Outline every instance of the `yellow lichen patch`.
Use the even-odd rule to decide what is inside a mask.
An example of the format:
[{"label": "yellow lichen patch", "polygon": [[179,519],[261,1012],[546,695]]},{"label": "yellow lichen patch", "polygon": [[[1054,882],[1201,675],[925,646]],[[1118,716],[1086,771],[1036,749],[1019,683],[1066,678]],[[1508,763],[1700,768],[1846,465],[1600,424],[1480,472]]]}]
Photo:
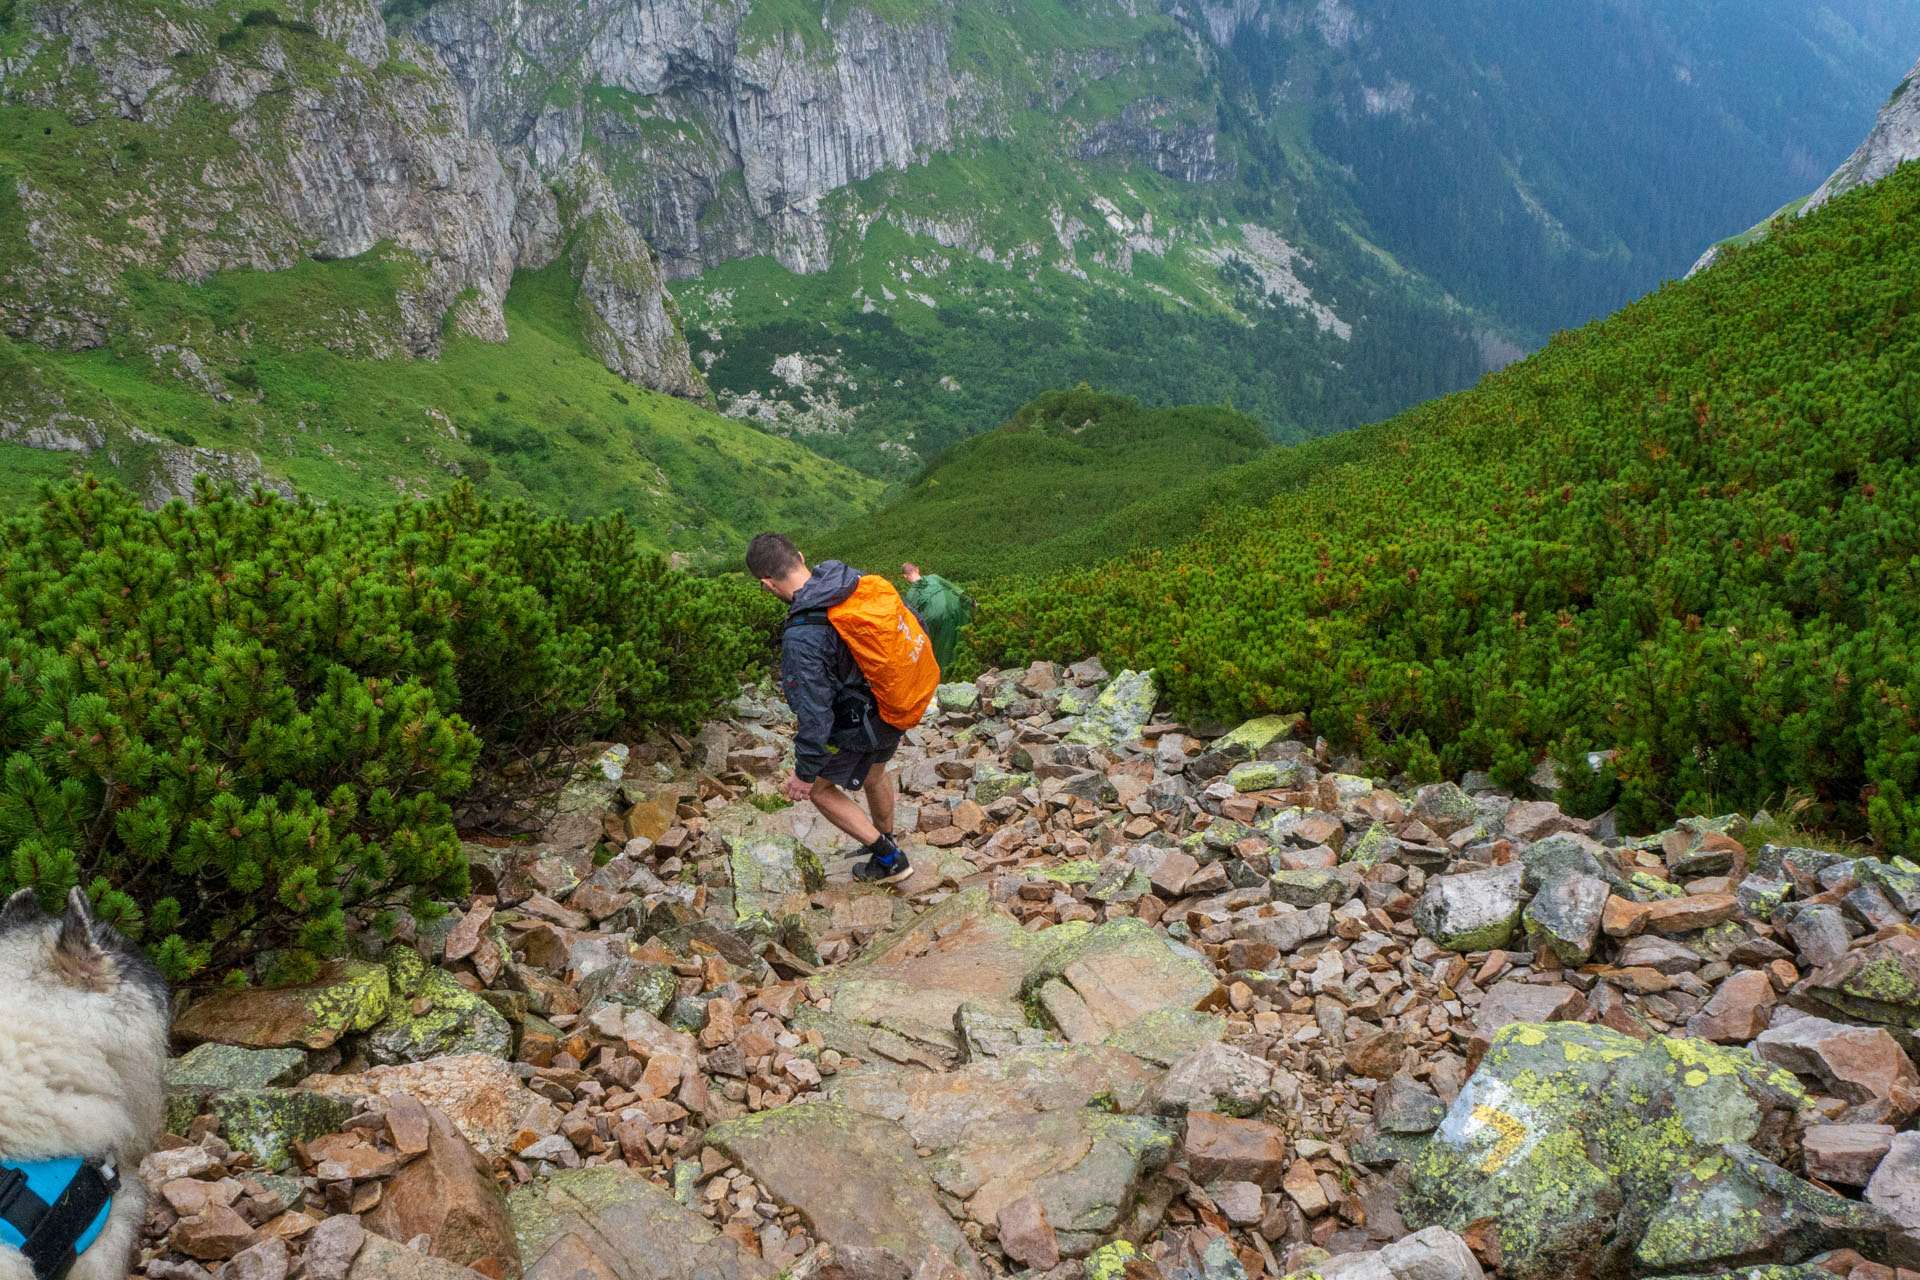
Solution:
[{"label": "yellow lichen patch", "polygon": [[1520,1024],[1512,1034],[1512,1038],[1520,1044],[1530,1047],[1537,1047],[1546,1041],[1547,1036],[1545,1028],[1537,1024]]},{"label": "yellow lichen patch", "polygon": [[1509,1160],[1525,1142],[1528,1132],[1524,1123],[1509,1114],[1484,1105],[1474,1107],[1472,1114],[1474,1120],[1495,1130],[1499,1137],[1479,1166],[1481,1171],[1487,1173],[1495,1172]]},{"label": "yellow lichen patch", "polygon": [[1692,1077],[1702,1072],[1712,1076],[1738,1075],[1744,1067],[1758,1073],[1759,1063],[1749,1055],[1691,1038],[1662,1037],[1655,1042],[1678,1064],[1695,1070],[1689,1071],[1686,1083],[1694,1085],[1705,1083],[1704,1078],[1697,1081]]},{"label": "yellow lichen patch", "polygon": [[1705,1084],[1709,1078],[1706,1072],[1698,1069],[1688,1070],[1683,1080],[1688,1086],[1697,1087]]}]

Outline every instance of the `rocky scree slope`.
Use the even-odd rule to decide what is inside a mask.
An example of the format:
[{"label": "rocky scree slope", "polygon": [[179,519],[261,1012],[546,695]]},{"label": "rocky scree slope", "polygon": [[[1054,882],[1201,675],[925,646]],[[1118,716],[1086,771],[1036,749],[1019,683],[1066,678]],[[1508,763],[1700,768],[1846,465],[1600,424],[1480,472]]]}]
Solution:
[{"label": "rocky scree slope", "polygon": [[1910,1054],[1920,1017],[1920,866],[1769,842],[1766,816],[1697,818],[1643,839],[1487,788],[1484,775],[1416,788],[1343,770],[1297,716],[1271,716],[1226,732],[1154,719],[1156,679],[1087,662],[950,683],[901,751],[898,825],[918,869],[897,895],[849,881],[843,840],[810,808],[776,801],[790,726],[768,688],[751,689],[700,734],[597,747],[526,840],[470,843],[475,895],[435,922],[402,919],[307,988],[207,992],[177,1017],[167,1143],[140,1171],[155,1193],[141,1273],[156,1280],[504,1276],[666,1280],[1043,1274],[1055,1280],[1445,1280],[1672,1275],[1769,1280],[1901,1277],[1920,1246],[1920,1082]]},{"label": "rocky scree slope", "polygon": [[[449,333],[506,342],[503,302],[516,270],[539,268],[564,254],[578,286],[573,303],[587,347],[612,370],[644,387],[701,400],[706,394],[647,245],[610,207],[605,178],[584,159],[539,176],[521,153],[469,134],[458,89],[428,47],[388,32],[375,6],[355,0],[317,0],[273,9],[169,4],[130,7],[107,0],[51,0],[7,9],[0,106],[0,224],[21,249],[0,269],[0,332],[36,347],[83,351],[117,339],[222,401],[249,388],[228,386],[222,374],[254,349],[326,348],[360,359],[437,355]],[[303,290],[293,283],[271,325],[176,330],[171,313],[142,308],[150,279],[199,283],[223,271],[283,272],[301,263],[345,259],[378,261],[382,282],[370,295]],[[75,414],[56,396],[0,423],[0,440],[84,453],[127,442],[112,420]],[[250,482],[262,478],[256,458],[195,459],[196,467]]]}]

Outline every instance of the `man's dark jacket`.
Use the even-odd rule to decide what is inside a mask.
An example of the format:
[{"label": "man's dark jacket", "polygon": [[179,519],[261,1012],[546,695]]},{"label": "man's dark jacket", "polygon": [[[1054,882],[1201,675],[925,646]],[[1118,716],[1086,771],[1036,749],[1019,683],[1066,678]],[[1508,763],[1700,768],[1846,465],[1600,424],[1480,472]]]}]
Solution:
[{"label": "man's dark jacket", "polygon": [[[823,612],[853,594],[862,574],[841,562],[829,559],[814,567],[811,579],[797,592],[790,606],[782,642],[782,679],[786,699],[798,722],[795,738],[795,773],[802,781],[811,782],[826,765],[829,745],[844,750],[868,751],[873,744],[868,725],[883,733],[891,731],[878,718],[872,693],[850,651]],[[801,620],[809,612],[820,616]]]}]

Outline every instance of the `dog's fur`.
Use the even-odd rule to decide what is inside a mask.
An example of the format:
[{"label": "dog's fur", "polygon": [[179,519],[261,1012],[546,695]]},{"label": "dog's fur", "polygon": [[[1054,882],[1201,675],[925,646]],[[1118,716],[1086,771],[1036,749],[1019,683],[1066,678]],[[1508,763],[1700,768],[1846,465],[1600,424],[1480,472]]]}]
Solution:
[{"label": "dog's fur", "polygon": [[[69,1280],[122,1280],[130,1268],[145,1215],[146,1197],[137,1170],[159,1135],[164,1115],[164,1071],[170,1035],[166,985],[149,962],[116,931],[94,920],[85,893],[75,888],[61,917],[43,916],[30,890],[17,893],[0,910],[0,1159],[25,1162],[78,1156],[96,1161],[111,1157],[121,1179],[105,1229],[69,1274]],[[31,1268],[17,1251],[0,1243],[0,1280],[32,1280]]]}]

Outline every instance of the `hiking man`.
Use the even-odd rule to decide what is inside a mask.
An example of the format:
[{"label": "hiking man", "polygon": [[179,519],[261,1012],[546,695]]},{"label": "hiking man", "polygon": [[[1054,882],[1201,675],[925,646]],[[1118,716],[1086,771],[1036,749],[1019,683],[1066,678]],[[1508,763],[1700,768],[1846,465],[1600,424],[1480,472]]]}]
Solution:
[{"label": "hiking man", "polygon": [[909,585],[904,595],[906,603],[920,618],[932,641],[936,658],[943,672],[952,666],[959,630],[970,622],[975,602],[953,583],[935,574],[923,574],[916,564],[909,562],[901,565],[902,575]]},{"label": "hiking man", "polygon": [[[781,678],[787,703],[797,718],[794,767],[784,791],[793,802],[810,799],[834,826],[860,842],[853,876],[864,883],[891,884],[905,880],[913,869],[894,841],[895,787],[887,768],[905,731],[920,721],[939,681],[939,671],[924,629],[885,577],[861,574],[838,561],[825,561],[812,571],[790,539],[776,533],[758,534],[745,554],[749,572],[790,607],[782,640]],[[865,793],[867,813],[848,791]]]}]

